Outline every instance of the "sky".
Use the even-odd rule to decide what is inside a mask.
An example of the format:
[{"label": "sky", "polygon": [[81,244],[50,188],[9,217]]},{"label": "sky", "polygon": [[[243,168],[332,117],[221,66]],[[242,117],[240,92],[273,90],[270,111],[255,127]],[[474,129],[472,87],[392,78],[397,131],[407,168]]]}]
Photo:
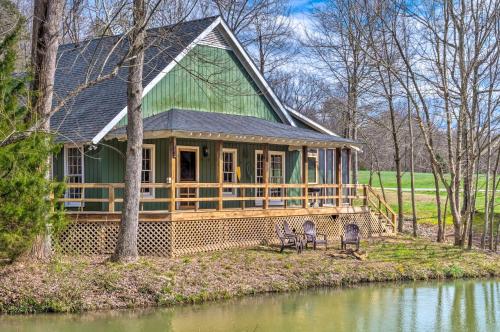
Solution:
[{"label": "sky", "polygon": [[292,0],[290,1],[289,1],[291,5],[291,15],[298,15],[310,13],[315,5],[322,3],[325,0]]}]

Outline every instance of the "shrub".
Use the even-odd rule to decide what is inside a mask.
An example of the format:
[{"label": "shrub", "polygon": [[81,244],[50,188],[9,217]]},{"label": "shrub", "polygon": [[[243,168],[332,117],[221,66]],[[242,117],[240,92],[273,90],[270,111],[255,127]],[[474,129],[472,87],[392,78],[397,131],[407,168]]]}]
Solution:
[{"label": "shrub", "polygon": [[[30,247],[36,235],[44,232],[49,224],[54,231],[59,231],[64,224],[63,212],[57,209],[51,213],[50,192],[55,192],[58,198],[62,192],[63,186],[50,180],[48,176],[50,169],[49,158],[56,150],[53,140],[47,133],[36,132],[29,135],[26,139],[0,148],[0,257],[14,259]],[[30,120],[29,95],[27,87],[29,77],[14,74],[16,61],[17,39],[22,27],[22,22],[18,22],[14,29],[0,41],[0,142],[5,141],[10,135],[25,131],[32,124]]]}]

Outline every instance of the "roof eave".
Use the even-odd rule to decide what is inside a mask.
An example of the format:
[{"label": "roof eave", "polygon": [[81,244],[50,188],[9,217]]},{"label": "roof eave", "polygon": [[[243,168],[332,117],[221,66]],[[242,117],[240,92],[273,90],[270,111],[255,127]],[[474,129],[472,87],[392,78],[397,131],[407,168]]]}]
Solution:
[{"label": "roof eave", "polygon": [[[334,141],[324,141],[304,139],[295,139],[275,137],[256,135],[240,135],[236,134],[220,133],[193,131],[179,130],[165,129],[163,130],[145,130],[144,135],[144,139],[166,138],[170,137],[212,140],[223,140],[236,142],[257,143],[263,143],[280,145],[301,146],[307,146],[313,148],[351,148],[359,151],[361,150],[358,143],[354,142]],[[126,133],[109,134],[107,137],[111,139],[126,140],[127,136]]]}]

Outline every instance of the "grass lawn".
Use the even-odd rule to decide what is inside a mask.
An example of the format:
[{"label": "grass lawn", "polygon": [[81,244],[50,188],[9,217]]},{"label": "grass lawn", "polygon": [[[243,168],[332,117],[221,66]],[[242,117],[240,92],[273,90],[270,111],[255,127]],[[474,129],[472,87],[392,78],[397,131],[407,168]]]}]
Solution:
[{"label": "grass lawn", "polygon": [[[429,223],[437,223],[437,214],[435,200],[435,193],[428,191],[416,191],[416,198],[417,216],[420,222]],[[434,179],[432,173],[415,173],[415,188],[419,188],[423,189],[434,188]],[[477,211],[474,226],[475,230],[481,230],[484,216],[484,193],[479,192],[477,197],[476,206]],[[381,172],[383,185],[387,188],[396,188],[396,174],[392,171]],[[411,217],[411,196],[410,192],[403,192],[404,203],[403,206],[405,217]],[[386,190],[387,201],[395,211],[398,211],[396,190]],[[495,199],[495,212],[497,222],[500,222],[500,192]],[[360,171],[359,178],[359,183],[368,183],[369,179],[369,171]],[[404,173],[402,180],[403,188],[410,189],[410,173]],[[373,183],[373,187],[380,187],[380,183],[376,174],[374,174]],[[484,176],[479,176],[479,188],[484,188],[485,180]],[[446,192],[440,192],[440,196],[443,204],[443,208],[447,196]],[[448,205],[447,223],[451,224],[451,216]]]},{"label": "grass lawn", "polygon": [[201,302],[268,292],[282,292],[315,287],[330,286],[334,287],[366,282],[406,280],[417,280],[500,276],[500,260],[498,254],[490,254],[474,250],[468,251],[452,246],[404,236],[362,241],[361,250],[366,253],[365,260],[360,261],[351,256],[339,257],[338,243],[332,243],[328,250],[308,250],[299,255],[290,249],[280,254],[277,247],[260,246],[252,248],[203,253],[175,258],[143,257],[136,263],[122,265],[109,262],[105,256],[59,256],[49,262],[20,262],[0,267],[0,313],[67,312],[90,310],[161,306]]},{"label": "grass lawn", "polygon": [[[415,173],[415,188],[434,188],[434,178],[432,173]],[[382,171],[381,176],[384,187],[393,188],[397,188],[396,175],[395,171]],[[410,181],[410,172],[404,172],[402,178],[402,187],[409,189],[411,188]],[[369,180],[370,172],[361,170],[359,173],[359,183],[363,183],[368,184]],[[480,174],[479,178],[478,189],[485,189],[485,176]],[[378,176],[375,172],[373,175],[372,186],[375,187],[380,187],[380,182]],[[442,184],[440,188],[443,188]]]}]

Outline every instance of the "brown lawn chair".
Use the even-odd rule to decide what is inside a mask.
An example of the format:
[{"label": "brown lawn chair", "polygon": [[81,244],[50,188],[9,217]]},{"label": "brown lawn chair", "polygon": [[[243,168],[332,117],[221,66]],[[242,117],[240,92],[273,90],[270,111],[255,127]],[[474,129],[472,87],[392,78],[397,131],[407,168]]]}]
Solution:
[{"label": "brown lawn chair", "polygon": [[341,238],[341,248],[345,250],[347,249],[347,244],[355,244],[356,246],[356,250],[359,250],[360,237],[359,233],[360,233],[359,227],[355,224],[347,224],[344,229],[344,234]]},{"label": "brown lawn chair", "polygon": [[308,243],[312,243],[313,245],[313,249],[315,250],[318,244],[322,245],[323,243],[325,246],[325,251],[327,248],[327,241],[326,234],[321,234],[316,232],[316,228],[314,223],[312,221],[308,220],[306,221],[305,221],[303,225],[304,233],[306,241],[305,245],[306,249]]},{"label": "brown lawn chair", "polygon": [[[280,224],[275,224],[275,228],[277,235],[281,242],[281,246],[280,251],[281,253],[287,247],[291,247],[296,249],[298,254],[302,252],[302,241],[299,236],[292,232],[288,232],[285,230],[281,228]],[[288,228],[289,231],[289,229],[288,225],[286,225],[285,229]]]}]

